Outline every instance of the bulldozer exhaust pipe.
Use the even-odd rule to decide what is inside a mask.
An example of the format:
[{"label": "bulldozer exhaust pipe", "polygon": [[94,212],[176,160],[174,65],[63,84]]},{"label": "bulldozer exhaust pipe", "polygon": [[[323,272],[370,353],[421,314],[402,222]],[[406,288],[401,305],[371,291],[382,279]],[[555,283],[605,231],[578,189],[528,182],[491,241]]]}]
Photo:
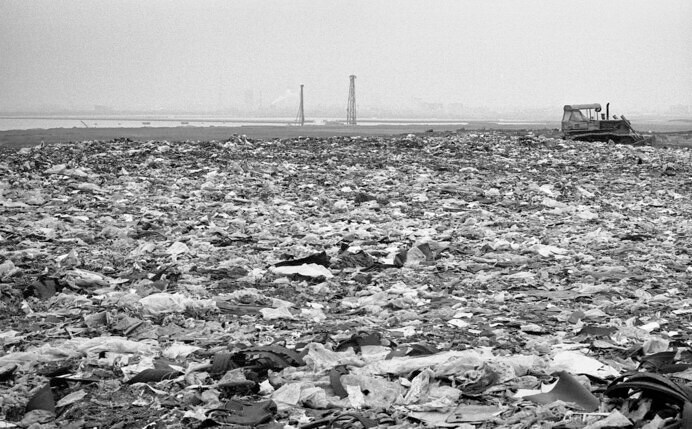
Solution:
[{"label": "bulldozer exhaust pipe", "polygon": [[609,101],[606,105],[606,119],[610,119],[609,110],[609,103],[610,105]]}]

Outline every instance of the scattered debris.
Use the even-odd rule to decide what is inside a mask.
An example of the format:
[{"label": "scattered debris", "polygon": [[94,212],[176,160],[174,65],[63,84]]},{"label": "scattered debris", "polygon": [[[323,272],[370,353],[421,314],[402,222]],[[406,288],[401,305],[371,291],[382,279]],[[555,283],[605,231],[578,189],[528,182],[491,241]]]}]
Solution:
[{"label": "scattered debris", "polygon": [[524,133],[468,132],[384,138],[367,137],[306,138],[264,141],[235,136],[223,142],[92,141],[41,146],[16,152],[2,148],[0,199],[0,427],[98,427],[102,428],[243,426],[320,428],[424,425],[465,428],[512,428],[689,427],[692,394],[690,255],[691,222],[690,150],[575,142]]}]

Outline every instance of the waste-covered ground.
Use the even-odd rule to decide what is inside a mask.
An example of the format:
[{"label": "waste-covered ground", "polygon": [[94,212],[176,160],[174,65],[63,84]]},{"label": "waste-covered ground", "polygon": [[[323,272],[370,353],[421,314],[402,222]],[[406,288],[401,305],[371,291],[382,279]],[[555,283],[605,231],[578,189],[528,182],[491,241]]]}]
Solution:
[{"label": "waste-covered ground", "polygon": [[102,141],[47,145],[2,153],[0,175],[0,427],[43,428],[318,427],[603,428],[683,428],[692,425],[692,355],[688,350],[692,324],[690,237],[692,230],[690,150],[572,142],[535,135],[478,132],[435,136],[309,138],[265,141],[236,136],[222,142]]}]

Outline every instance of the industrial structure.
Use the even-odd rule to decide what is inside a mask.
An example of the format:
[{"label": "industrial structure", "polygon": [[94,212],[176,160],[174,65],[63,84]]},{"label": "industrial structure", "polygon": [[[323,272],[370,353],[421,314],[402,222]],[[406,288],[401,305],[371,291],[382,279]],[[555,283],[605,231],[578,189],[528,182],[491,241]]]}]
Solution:
[{"label": "industrial structure", "polygon": [[346,125],[357,125],[356,116],[356,111],[355,88],[355,81],[356,75],[349,75],[350,80],[349,95],[348,100]]},{"label": "industrial structure", "polygon": [[295,121],[297,125],[302,126],[303,126],[305,121],[304,112],[304,106],[303,89],[304,85],[302,83],[300,86],[300,101],[298,113]]}]

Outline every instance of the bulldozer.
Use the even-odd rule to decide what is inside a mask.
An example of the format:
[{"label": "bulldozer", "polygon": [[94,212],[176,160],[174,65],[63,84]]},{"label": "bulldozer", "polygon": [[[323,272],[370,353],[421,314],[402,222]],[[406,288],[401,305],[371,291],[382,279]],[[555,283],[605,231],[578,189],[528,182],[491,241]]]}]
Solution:
[{"label": "bulldozer", "polygon": [[650,144],[654,141],[652,136],[644,136],[633,129],[630,121],[623,115],[610,117],[609,107],[610,103],[606,103],[606,112],[601,114],[602,108],[599,103],[581,104],[565,105],[562,121],[562,132],[565,139],[577,140],[590,142],[597,141],[606,142],[611,141],[617,143],[640,145]]}]

